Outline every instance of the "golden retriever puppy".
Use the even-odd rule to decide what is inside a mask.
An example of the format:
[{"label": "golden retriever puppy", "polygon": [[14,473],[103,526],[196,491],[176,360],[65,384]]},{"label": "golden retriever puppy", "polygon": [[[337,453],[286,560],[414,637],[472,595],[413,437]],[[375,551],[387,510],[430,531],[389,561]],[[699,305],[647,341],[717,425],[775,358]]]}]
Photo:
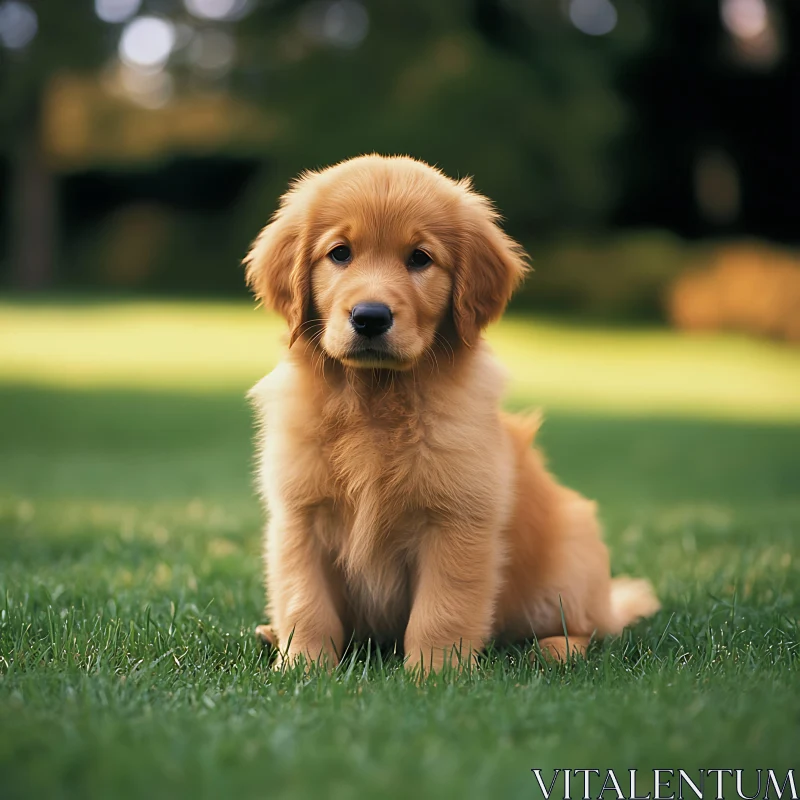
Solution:
[{"label": "golden retriever puppy", "polygon": [[526,272],[526,254],[499,226],[496,210],[464,180],[456,181],[412,158],[369,155],[296,179],[245,258],[247,281],[261,302],[287,318],[290,342],[284,360],[250,392],[262,424],[259,487],[271,513],[264,543],[270,628],[260,629],[280,650],[279,664],[303,658],[335,665],[351,638],[402,641],[407,667],[430,671],[454,659],[466,662],[490,640],[520,641],[537,637],[543,648],[563,659],[569,646],[582,653],[591,636],[613,633],[659,607],[647,581],[610,578],[608,552],[601,539],[593,503],[554,481],[532,444],[538,420],[513,417],[499,411],[505,377],[480,334],[499,315]]}]

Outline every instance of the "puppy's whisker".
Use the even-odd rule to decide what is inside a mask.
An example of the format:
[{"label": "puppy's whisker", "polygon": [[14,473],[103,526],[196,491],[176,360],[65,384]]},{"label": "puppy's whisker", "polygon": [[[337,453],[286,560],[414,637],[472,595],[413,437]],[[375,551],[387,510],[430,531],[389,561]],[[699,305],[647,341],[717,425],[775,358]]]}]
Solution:
[{"label": "puppy's whisker", "polygon": [[454,348],[451,343],[439,330],[434,331],[434,340],[440,343],[444,351],[454,358],[455,354]]},{"label": "puppy's whisker", "polygon": [[319,367],[319,374],[327,384],[327,380],[324,369],[324,364],[325,354],[323,348],[319,347],[320,340],[324,332],[324,328],[320,327],[311,337],[307,338],[305,344],[303,352],[304,357],[308,357],[308,347],[313,348],[311,355],[312,372],[316,377]]},{"label": "puppy's whisker", "polygon": [[[326,388],[331,389],[326,370],[326,365],[327,357],[324,348],[320,347],[317,351],[320,374],[326,386]],[[314,369],[316,371],[316,365]]]},{"label": "puppy's whisker", "polygon": [[433,348],[428,347],[425,352],[426,358],[430,361],[432,370],[439,374],[440,370],[437,356]]},{"label": "puppy's whisker", "polygon": [[324,357],[324,351],[318,346],[324,331],[321,330],[307,340],[303,354],[305,358],[308,354],[308,348],[312,346],[312,365],[315,376],[318,358],[321,361]]},{"label": "puppy's whisker", "polygon": [[320,318],[315,318],[308,320],[304,321],[298,328],[298,334],[304,333],[306,329],[314,326],[315,325],[324,323],[324,320]]},{"label": "puppy's whisker", "polygon": [[308,353],[308,347],[316,348],[317,345],[322,336],[323,330],[320,330],[311,337],[307,339],[304,347],[303,354],[305,357]]},{"label": "puppy's whisker", "polygon": [[306,335],[316,327],[320,327],[324,324],[324,320],[320,319],[314,319],[303,322],[297,329],[296,334],[296,338],[301,338],[306,339]]},{"label": "puppy's whisker", "polygon": [[455,352],[450,342],[438,331],[434,331],[434,342],[439,342],[443,350],[448,357],[448,360],[454,367],[455,363]]},{"label": "puppy's whisker", "polygon": [[430,371],[433,371],[433,362],[431,354],[429,349],[424,350],[424,361],[428,366]]}]

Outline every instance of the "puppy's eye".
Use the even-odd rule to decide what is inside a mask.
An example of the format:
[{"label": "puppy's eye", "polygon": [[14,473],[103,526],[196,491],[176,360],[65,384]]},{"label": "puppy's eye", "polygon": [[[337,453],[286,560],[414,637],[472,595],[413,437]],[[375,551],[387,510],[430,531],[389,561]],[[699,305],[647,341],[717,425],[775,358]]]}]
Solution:
[{"label": "puppy's eye", "polygon": [[408,261],[408,267],[412,269],[418,269],[416,270],[424,269],[433,263],[431,257],[424,251],[416,248],[412,253]]},{"label": "puppy's eye", "polygon": [[328,255],[333,262],[338,265],[345,265],[350,262],[352,255],[350,248],[344,245],[340,245],[332,249]]}]

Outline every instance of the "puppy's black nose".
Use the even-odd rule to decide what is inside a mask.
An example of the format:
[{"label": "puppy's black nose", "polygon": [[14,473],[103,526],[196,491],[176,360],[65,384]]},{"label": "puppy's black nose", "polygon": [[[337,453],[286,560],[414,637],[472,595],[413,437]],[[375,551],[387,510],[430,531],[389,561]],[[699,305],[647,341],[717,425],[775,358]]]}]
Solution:
[{"label": "puppy's black nose", "polygon": [[362,303],[356,305],[351,312],[351,323],[356,332],[360,335],[368,337],[377,337],[390,329],[393,323],[392,313],[387,305],[379,303]]}]

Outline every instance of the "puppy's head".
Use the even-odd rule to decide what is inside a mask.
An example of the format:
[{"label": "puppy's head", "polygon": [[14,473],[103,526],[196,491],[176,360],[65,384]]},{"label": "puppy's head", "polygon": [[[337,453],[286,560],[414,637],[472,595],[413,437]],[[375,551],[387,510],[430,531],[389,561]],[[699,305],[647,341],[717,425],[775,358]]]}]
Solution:
[{"label": "puppy's head", "polygon": [[406,157],[362,156],[321,171],[305,173],[289,188],[271,222],[262,230],[245,259],[247,282],[261,302],[283,314],[289,323],[292,343],[301,337],[312,340],[330,357],[352,368],[410,369],[435,343],[438,332],[451,331],[468,347],[475,342],[486,325],[500,316],[526,269],[525,253],[498,225],[498,216],[489,201],[472,190],[469,180],[453,181],[432,167]]}]

